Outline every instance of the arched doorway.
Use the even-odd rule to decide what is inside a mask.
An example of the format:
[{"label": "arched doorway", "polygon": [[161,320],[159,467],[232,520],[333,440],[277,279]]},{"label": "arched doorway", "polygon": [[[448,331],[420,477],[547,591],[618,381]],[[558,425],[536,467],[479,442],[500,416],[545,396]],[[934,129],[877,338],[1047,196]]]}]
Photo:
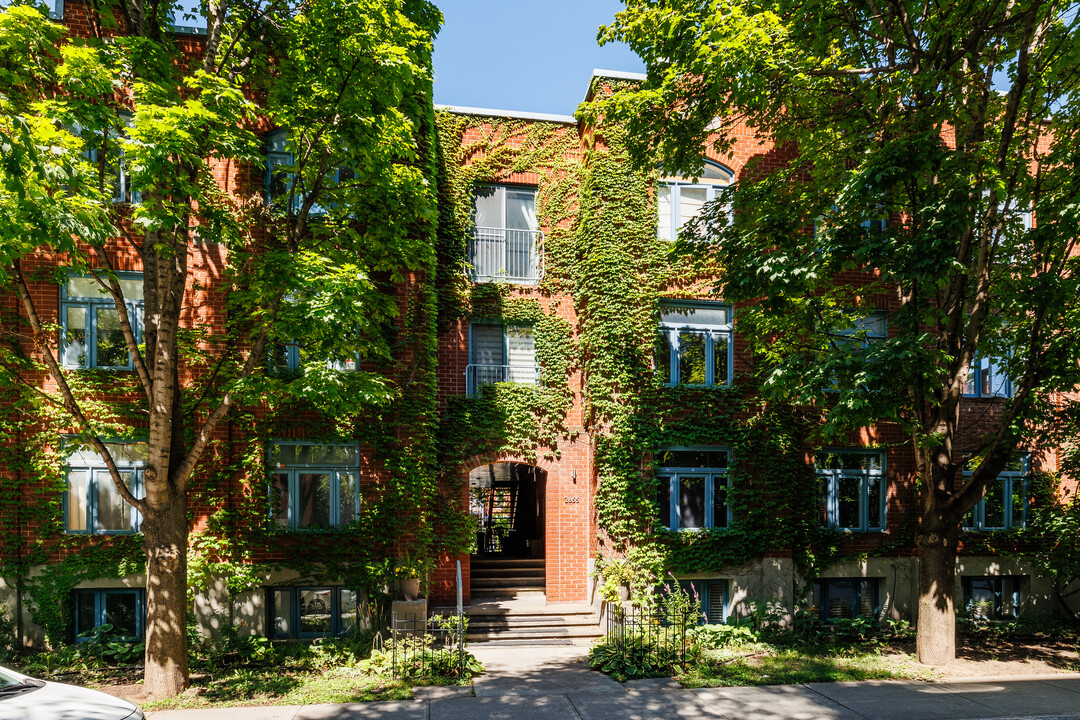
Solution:
[{"label": "arched doorway", "polygon": [[543,530],[544,526],[543,499],[546,472],[529,464],[514,462],[502,462],[483,465],[473,469],[469,474],[470,497],[470,511],[479,520],[475,554],[482,556],[500,555],[507,557],[543,557]]},{"label": "arched doorway", "polygon": [[471,563],[471,595],[490,598],[503,598],[544,593],[545,588],[544,545],[544,501],[547,473],[542,469],[521,462],[499,462],[478,466],[469,472],[470,512],[477,518],[478,526],[475,548]]}]

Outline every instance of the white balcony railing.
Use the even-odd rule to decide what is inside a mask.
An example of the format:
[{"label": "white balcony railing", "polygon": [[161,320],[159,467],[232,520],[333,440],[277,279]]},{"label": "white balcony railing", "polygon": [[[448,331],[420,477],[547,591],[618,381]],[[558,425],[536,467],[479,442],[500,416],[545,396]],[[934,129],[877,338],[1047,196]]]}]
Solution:
[{"label": "white balcony railing", "polygon": [[539,231],[484,227],[476,227],[470,242],[467,271],[475,282],[500,281],[526,284],[539,282],[543,275],[543,233]]},{"label": "white balcony railing", "polygon": [[534,366],[520,365],[491,365],[469,364],[466,369],[466,389],[467,395],[474,396],[482,385],[505,382],[512,382],[524,384],[535,385],[540,376],[540,369]]}]

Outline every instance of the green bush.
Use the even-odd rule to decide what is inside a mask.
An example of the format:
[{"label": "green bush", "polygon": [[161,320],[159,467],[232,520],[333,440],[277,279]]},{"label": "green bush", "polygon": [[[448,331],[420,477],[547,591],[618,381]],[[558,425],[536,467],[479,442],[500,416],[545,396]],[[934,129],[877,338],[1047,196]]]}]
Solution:
[{"label": "green bush", "polygon": [[464,666],[459,666],[459,649],[455,646],[437,646],[435,637],[429,634],[419,635],[404,635],[384,641],[381,648],[373,649],[370,658],[360,663],[362,670],[386,677],[396,676],[406,679],[435,678],[439,677],[460,680],[467,680],[483,671],[483,666],[470,652],[464,650]]},{"label": "green bush", "polygon": [[708,624],[697,626],[688,631],[688,639],[692,646],[701,649],[717,649],[754,643],[759,641],[759,632],[748,623],[732,622],[728,624]]},{"label": "green bush", "polygon": [[684,638],[678,633],[658,632],[646,627],[645,629],[630,629],[616,635],[608,635],[590,649],[588,659],[591,666],[611,675],[620,682],[632,678],[671,676],[686,657],[687,649]]}]

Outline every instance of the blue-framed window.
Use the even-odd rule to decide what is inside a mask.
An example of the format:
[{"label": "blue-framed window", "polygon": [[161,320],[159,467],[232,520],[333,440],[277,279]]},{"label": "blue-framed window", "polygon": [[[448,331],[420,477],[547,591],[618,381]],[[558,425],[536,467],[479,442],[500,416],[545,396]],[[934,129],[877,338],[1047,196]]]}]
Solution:
[{"label": "blue-framed window", "polygon": [[[48,17],[52,19],[63,19],[64,13],[64,0],[39,0],[35,3],[18,3],[21,4],[35,4],[39,6],[44,6],[47,11]],[[0,0],[0,9],[8,8],[14,4],[9,0]]]},{"label": "blue-framed window", "polygon": [[851,619],[858,617],[875,617],[879,610],[879,578],[835,578],[816,580],[813,585],[811,610],[822,620]]},{"label": "blue-framed window", "polygon": [[208,27],[207,11],[203,0],[179,0],[178,5],[170,10],[171,31],[182,34],[206,35]]},{"label": "blue-framed window", "polygon": [[676,241],[680,228],[692,219],[700,215],[707,203],[716,199],[718,193],[734,181],[734,172],[718,163],[706,160],[701,178],[696,179],[662,174],[657,186],[658,237],[663,240]]},{"label": "blue-framed window", "polygon": [[[1030,498],[1028,492],[1028,479],[1030,475],[1030,456],[1024,452],[1017,455],[988,488],[986,495],[965,515],[962,527],[967,530],[1002,530],[1012,528],[1022,528],[1026,526]],[[965,478],[970,476],[979,461],[971,460],[965,466],[963,474]]]},{"label": "blue-framed window", "polygon": [[656,373],[661,382],[670,385],[727,386],[731,384],[733,375],[733,330],[731,306],[723,303],[693,302],[665,302],[659,305],[659,324],[656,354]]},{"label": "blue-framed window", "polygon": [[483,385],[505,382],[536,384],[540,375],[536,357],[534,330],[532,326],[515,324],[506,325],[487,322],[471,322],[469,330],[469,363],[466,369],[466,388],[468,396],[476,394]]},{"label": "blue-framed window", "polygon": [[684,579],[679,581],[680,588],[692,596],[696,593],[700,601],[701,616],[698,620],[707,624],[723,624],[727,621],[730,598],[729,593],[729,581],[725,579]]},{"label": "blue-framed window", "polygon": [[1004,359],[989,356],[976,356],[973,360],[973,367],[969,370],[967,382],[964,391],[964,395],[974,397],[992,397],[1009,398],[1013,396],[1012,382],[1007,373]]},{"label": "blue-framed window", "polygon": [[[832,237],[839,225],[837,217],[839,206],[834,204],[826,214],[815,218],[814,225],[815,236],[822,235]],[[881,232],[886,228],[888,220],[888,214],[883,207],[879,207],[871,215],[860,222],[859,226],[870,232]]]},{"label": "blue-framed window", "polygon": [[673,530],[693,530],[712,527],[723,528],[728,526],[733,518],[730,500],[730,450],[722,447],[692,446],[658,450],[656,461],[657,499],[660,511],[660,525]]},{"label": "blue-framed window", "polygon": [[833,333],[837,344],[854,345],[858,347],[865,347],[871,343],[887,339],[887,313],[883,311],[875,311],[855,319],[850,326],[837,328]]},{"label": "blue-framed window", "polygon": [[[305,359],[303,351],[298,342],[276,342],[270,344],[270,350],[268,354],[268,367],[273,372],[282,374],[300,372],[302,364]],[[326,366],[340,372],[355,372],[359,366],[359,357],[355,356],[342,360],[325,360]]]},{"label": "blue-framed window", "polygon": [[1022,576],[962,576],[961,581],[963,608],[965,614],[975,620],[995,620],[1014,619],[1018,617],[1020,610],[1023,586],[1026,578]]},{"label": "blue-framed window", "polygon": [[270,449],[272,519],[276,526],[285,529],[322,529],[347,525],[357,518],[360,507],[360,453],[357,444],[317,444],[289,441],[276,441]]},{"label": "blue-framed window", "polygon": [[[66,464],[67,487],[64,498],[64,511],[66,522],[66,532],[81,534],[121,534],[138,532],[141,521],[141,514],[121,497],[102,457],[92,448],[77,448],[68,456]],[[147,447],[145,442],[107,442],[106,445],[122,478],[134,496],[140,499],[143,495],[143,473],[147,458]]]},{"label": "blue-framed window", "polygon": [[[116,305],[111,295],[92,277],[71,276],[61,287],[60,297],[61,345],[61,365],[68,368],[132,369],[133,362],[124,337]],[[143,306],[143,285],[141,273],[118,273],[118,278],[128,314],[137,342],[141,342]]]},{"label": "blue-framed window", "polygon": [[[298,211],[303,201],[302,187],[295,187],[297,178],[294,167],[296,162],[288,132],[284,130],[277,130],[265,135],[264,150],[266,156],[265,197],[267,204],[279,203],[293,191],[292,205],[288,210],[293,213]],[[338,167],[330,171],[326,179],[335,184],[346,183],[355,179],[355,173],[352,168]],[[325,215],[326,211],[321,205],[315,204],[307,211],[310,218]]]},{"label": "blue-framed window", "polygon": [[357,592],[348,588],[332,586],[328,587],[289,587],[267,588],[267,606],[271,639],[290,639],[345,635],[357,626],[359,605]]},{"label": "blue-framed window", "polygon": [[[99,135],[76,127],[76,132],[86,141],[85,159],[97,170],[103,172],[107,191],[112,203],[138,204],[141,200],[139,191],[133,186],[128,169],[123,146],[120,138],[114,129]],[[133,121],[131,113],[122,112],[118,115],[123,125],[129,127]],[[104,164],[101,163],[104,152]]]},{"label": "blue-framed window", "polygon": [[110,633],[132,641],[140,640],[145,635],[145,590],[138,588],[108,588],[106,589],[80,589],[74,591],[74,632],[77,643],[88,640],[83,635],[100,626],[107,624],[111,626]]},{"label": "blue-framed window", "polygon": [[823,518],[827,526],[842,530],[855,531],[884,531],[886,515],[885,466],[885,453],[856,449],[830,449],[815,453],[815,470],[821,482],[822,492]]}]

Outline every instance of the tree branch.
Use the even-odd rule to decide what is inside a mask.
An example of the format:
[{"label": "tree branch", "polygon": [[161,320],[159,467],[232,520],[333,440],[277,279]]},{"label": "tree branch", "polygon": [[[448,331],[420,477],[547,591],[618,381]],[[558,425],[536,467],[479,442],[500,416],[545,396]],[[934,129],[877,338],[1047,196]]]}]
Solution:
[{"label": "tree branch", "polygon": [[13,266],[13,274],[16,280],[16,287],[34,334],[34,345],[41,353],[61,392],[63,408],[73,417],[83,434],[87,437],[103,459],[118,492],[125,501],[138,510],[145,513],[146,507],[145,502],[134,497],[127,485],[123,480],[108,449],[92,430],[89,421],[80,407],[72,391],[44,337],[44,332],[35,308],[20,262],[16,260]]}]

